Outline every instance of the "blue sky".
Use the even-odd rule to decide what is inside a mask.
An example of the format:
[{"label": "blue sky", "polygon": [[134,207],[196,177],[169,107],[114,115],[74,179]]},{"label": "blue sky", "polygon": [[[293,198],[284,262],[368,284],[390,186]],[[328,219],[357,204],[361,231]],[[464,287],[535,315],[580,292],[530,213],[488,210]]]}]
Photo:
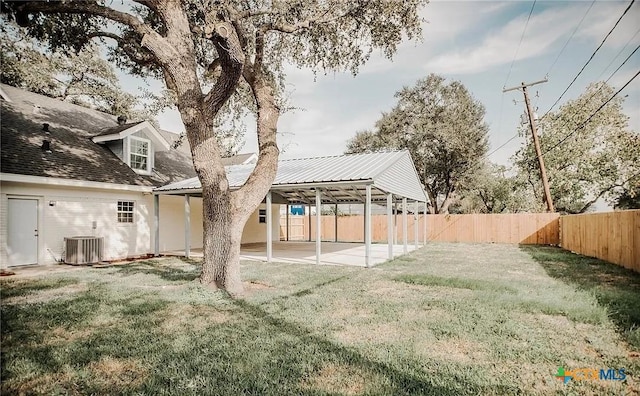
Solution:
[{"label": "blue sky", "polygon": [[[349,138],[360,130],[372,128],[382,112],[393,108],[395,91],[431,73],[437,73],[462,82],[485,107],[491,151],[514,136],[524,107],[522,95],[518,90],[502,94],[502,88],[543,79],[548,72],[549,82],[530,88],[540,116],[548,110],[584,64],[630,2],[597,0],[559,58],[560,52],[593,1],[537,1],[521,44],[519,44],[533,1],[435,1],[429,4],[420,11],[424,18],[422,42],[402,42],[392,62],[376,53],[355,78],[349,72],[315,76],[310,71],[286,67],[291,105],[304,109],[282,115],[279,124],[279,145],[284,148],[283,158],[331,155],[343,153]],[[606,79],[640,43],[640,4],[635,4],[559,104],[578,96],[589,83]],[[620,93],[626,95],[625,110],[633,130],[640,131],[640,77]],[[609,82],[618,89],[640,69],[639,50]],[[490,156],[491,161],[506,164],[525,139],[518,137]],[[163,129],[179,132],[184,129],[176,111],[167,111],[158,118]],[[243,152],[257,151],[253,125],[249,123]],[[128,78],[123,78],[123,86],[136,86],[127,83]]]}]

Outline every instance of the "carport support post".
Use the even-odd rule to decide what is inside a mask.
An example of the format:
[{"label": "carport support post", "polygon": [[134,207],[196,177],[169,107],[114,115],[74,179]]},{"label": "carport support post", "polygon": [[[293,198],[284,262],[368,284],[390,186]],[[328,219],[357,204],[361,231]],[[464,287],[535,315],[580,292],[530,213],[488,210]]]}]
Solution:
[{"label": "carport support post", "polygon": [[273,237],[272,226],[272,195],[271,191],[268,191],[266,197],[266,211],[267,233],[267,239],[266,243],[267,253],[267,262],[272,262],[272,241]]},{"label": "carport support post", "polygon": [[335,209],[334,212],[335,217],[334,220],[334,233],[335,239],[334,237],[334,242],[338,243],[338,205],[336,202],[334,209]]},{"label": "carport support post", "polygon": [[403,230],[403,253],[406,254],[408,253],[408,226],[407,207],[408,209],[407,202],[407,198],[403,198],[402,200],[402,204]]},{"label": "carport support post", "polygon": [[393,259],[394,232],[394,228],[393,205],[393,196],[390,192],[387,196],[387,222],[388,234],[387,238],[388,244],[388,259],[391,260]]},{"label": "carport support post", "polygon": [[311,222],[311,204],[309,204],[307,205],[308,209],[308,240],[310,243],[312,239],[311,236],[312,225]]},{"label": "carport support post", "polygon": [[286,205],[286,241],[289,241],[289,226],[290,228],[289,221],[289,215],[290,207],[288,203]]},{"label": "carport support post", "polygon": [[397,231],[398,223],[398,205],[397,200],[394,200],[394,240],[394,245],[397,244],[398,240],[398,235]]},{"label": "carport support post", "polygon": [[415,201],[414,204],[414,245],[415,249],[418,249],[419,230],[418,226],[419,216],[419,205],[418,201]]},{"label": "carport support post", "polygon": [[423,217],[424,221],[423,228],[424,226],[423,244],[425,245],[427,244],[427,240],[428,234],[427,236],[428,231],[427,224],[427,218],[428,204],[425,200],[424,205],[424,213]]},{"label": "carport support post", "polygon": [[155,237],[154,244],[154,256],[159,256],[159,247],[160,243],[159,236],[159,195],[155,194],[157,195],[154,195],[154,233]]},{"label": "carport support post", "polygon": [[316,208],[316,264],[320,265],[321,243],[321,215],[320,211],[321,203],[321,192],[319,188],[316,188],[315,200]]},{"label": "carport support post", "polygon": [[191,237],[190,234],[190,196],[187,194],[185,194],[184,205],[184,210],[185,232],[185,257],[188,258],[190,257],[190,241]]},{"label": "carport support post", "polygon": [[367,183],[366,188],[365,216],[365,265],[367,268],[371,267],[371,241],[372,237],[371,216],[371,185]]}]

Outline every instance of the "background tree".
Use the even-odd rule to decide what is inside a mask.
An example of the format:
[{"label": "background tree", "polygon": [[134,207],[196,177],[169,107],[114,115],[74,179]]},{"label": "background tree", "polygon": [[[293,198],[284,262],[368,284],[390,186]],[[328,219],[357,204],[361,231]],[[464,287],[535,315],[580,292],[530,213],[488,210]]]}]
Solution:
[{"label": "background tree", "polygon": [[[354,74],[368,58],[372,50],[378,48],[388,57],[394,53],[397,45],[405,36],[412,38],[421,33],[417,7],[426,1],[414,0],[399,2],[383,0],[357,1],[262,1],[139,0],[129,9],[117,2],[98,1],[52,2],[2,2],[3,9],[34,36],[55,48],[82,49],[91,38],[103,38],[111,45],[110,58],[132,73],[160,76],[174,95],[191,148],[194,166],[202,186],[204,229],[204,257],[201,282],[223,288],[233,294],[242,293],[239,265],[240,241],[245,222],[265,196],[275,176],[279,151],[276,140],[277,123],[282,107],[283,65],[287,63],[316,70],[351,70]],[[231,192],[221,160],[221,150],[214,126],[217,116],[230,99],[251,105],[255,109],[259,156],[252,174],[240,189]],[[206,72],[210,78],[207,82],[203,77]]]},{"label": "background tree", "polygon": [[460,194],[462,198],[450,207],[450,213],[504,213],[537,212],[544,210],[541,204],[528,187],[527,181],[518,174],[508,175],[510,171],[504,166],[488,162],[474,175],[470,182]]},{"label": "background tree", "polygon": [[[640,209],[640,177],[631,183],[632,187],[628,190],[624,191],[618,198],[614,206],[616,210],[617,209],[621,210],[636,209]],[[636,187],[633,187],[634,183]]]},{"label": "background tree", "polygon": [[[612,204],[626,191],[630,191],[634,181],[640,177],[640,134],[629,129],[628,118],[622,111],[623,98],[617,97],[612,100],[600,111],[592,117],[593,113],[614,94],[614,89],[605,83],[590,84],[582,95],[560,107],[558,111],[550,113],[539,122],[542,131],[540,142],[547,169],[553,202],[558,212],[573,213],[582,213],[588,210],[598,199],[603,198]],[[519,170],[528,180],[531,191],[541,199],[542,191],[539,175],[535,170],[535,154],[532,142],[528,141],[514,156],[514,161]]]},{"label": "background tree", "polygon": [[389,149],[409,149],[421,179],[429,196],[431,213],[447,213],[450,205],[483,165],[483,158],[488,151],[487,135],[488,127],[484,121],[485,107],[469,93],[464,85],[458,81],[446,82],[443,77],[431,73],[427,78],[418,80],[414,87],[405,87],[394,95],[398,98],[397,105],[377,122],[374,131],[361,131],[348,143],[347,152],[351,153]]},{"label": "background tree", "polygon": [[0,45],[2,53],[2,65],[0,78],[3,83],[51,97],[116,115],[124,115],[131,119],[144,118],[152,118],[150,113],[144,113],[136,109],[139,99],[123,90],[112,65],[100,57],[98,45],[88,45],[77,53],[51,52],[41,46],[32,38],[26,35],[24,31],[3,18],[0,39]]}]

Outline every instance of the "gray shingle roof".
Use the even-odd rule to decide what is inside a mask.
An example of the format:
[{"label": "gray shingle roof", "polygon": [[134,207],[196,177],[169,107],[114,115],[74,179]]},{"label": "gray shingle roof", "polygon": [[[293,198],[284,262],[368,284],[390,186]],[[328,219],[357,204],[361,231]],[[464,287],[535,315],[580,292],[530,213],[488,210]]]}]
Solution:
[{"label": "gray shingle roof", "polygon": [[143,122],[145,121],[140,121],[138,122],[122,124],[121,124],[111,127],[109,127],[103,130],[99,133],[92,136],[106,136],[114,134],[117,134],[130,128]]},{"label": "gray shingle roof", "polygon": [[[369,182],[380,191],[392,193],[396,195],[419,201],[425,201],[426,198],[410,155],[408,151],[395,151],[393,152],[383,152],[285,160],[279,161],[277,174],[273,183],[273,188],[280,191],[289,190],[304,189],[311,185],[352,182]],[[255,165],[247,164],[226,167],[227,177],[231,188],[239,188],[245,183]],[[156,188],[156,192],[166,192],[182,190],[199,190],[201,186],[197,177]]]},{"label": "gray shingle roof", "polygon": [[[148,186],[157,186],[195,176],[190,155],[181,150],[172,150],[156,153],[154,174],[150,176],[138,175],[106,147],[92,142],[90,138],[109,129],[111,134],[115,128],[125,127],[118,124],[115,116],[1,84],[2,89],[12,101],[2,101],[1,136],[1,172],[15,174],[121,184]],[[52,153],[44,153],[41,146],[44,139],[51,141]],[[50,134],[46,134],[42,129],[43,122],[50,124]]]}]

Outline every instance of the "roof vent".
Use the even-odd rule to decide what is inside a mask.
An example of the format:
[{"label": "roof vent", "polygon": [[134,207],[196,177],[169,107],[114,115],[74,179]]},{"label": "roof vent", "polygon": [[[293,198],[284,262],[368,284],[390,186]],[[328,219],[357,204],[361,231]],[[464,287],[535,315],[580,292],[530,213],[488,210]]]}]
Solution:
[{"label": "roof vent", "polygon": [[124,115],[119,115],[117,119],[118,124],[121,125],[125,124],[127,121],[127,117]]},{"label": "roof vent", "polygon": [[46,123],[43,123],[42,126],[42,130],[47,134],[49,134],[50,133],[49,128],[50,124]]},{"label": "roof vent", "polygon": [[51,146],[51,142],[48,140],[43,140],[41,148],[43,152],[48,153],[52,153]]}]

